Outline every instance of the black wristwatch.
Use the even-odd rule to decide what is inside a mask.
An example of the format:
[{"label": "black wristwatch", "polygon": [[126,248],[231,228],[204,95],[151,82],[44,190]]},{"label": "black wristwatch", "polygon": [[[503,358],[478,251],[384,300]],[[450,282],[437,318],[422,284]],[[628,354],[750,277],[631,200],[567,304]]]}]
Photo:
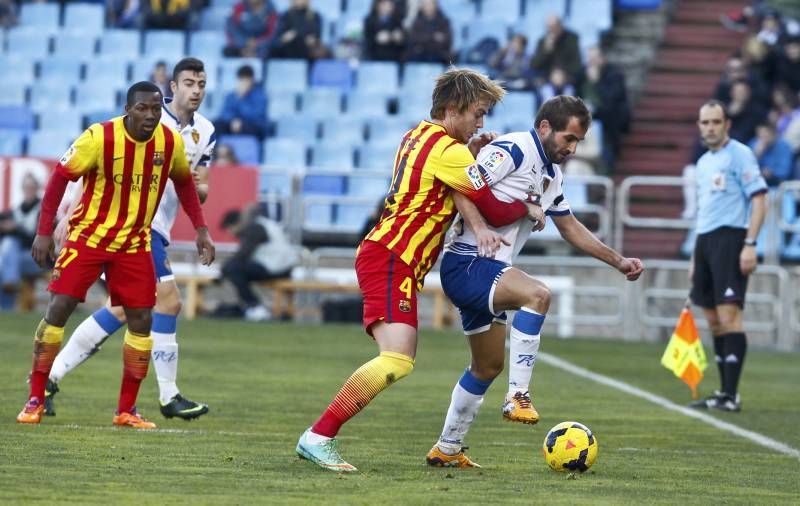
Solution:
[{"label": "black wristwatch", "polygon": [[754,247],[757,245],[757,241],[754,239],[745,239],[744,241],[744,245],[746,246],[750,246]]}]

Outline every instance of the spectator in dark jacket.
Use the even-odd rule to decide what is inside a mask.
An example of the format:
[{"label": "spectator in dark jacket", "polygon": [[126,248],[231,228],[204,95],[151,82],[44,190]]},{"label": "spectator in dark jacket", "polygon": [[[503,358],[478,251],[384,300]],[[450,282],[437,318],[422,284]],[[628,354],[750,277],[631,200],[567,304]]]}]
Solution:
[{"label": "spectator in dark jacket", "polygon": [[740,81],[745,81],[749,84],[753,98],[762,105],[768,104],[770,97],[770,91],[768,87],[761,77],[750,69],[746,63],[739,57],[732,57],[727,61],[725,71],[717,85],[714,98],[724,103],[729,103],[731,99],[730,94],[733,83]]},{"label": "spectator in dark jacket", "polygon": [[162,29],[185,30],[189,28],[193,10],[193,0],[140,0],[140,3],[143,21],[143,28],[148,29]]},{"label": "spectator in dark jacket", "polygon": [[373,0],[372,8],[364,23],[364,47],[366,59],[373,60],[401,61],[405,48],[405,34],[402,24],[402,17],[393,0]]},{"label": "spectator in dark jacket", "polygon": [[733,83],[730,92],[731,100],[727,105],[728,117],[732,123],[729,132],[730,137],[743,143],[747,143],[752,139],[755,134],[756,126],[765,120],[768,111],[753,99],[749,84],[745,80]]},{"label": "spectator in dark jacket", "polygon": [[292,0],[290,7],[280,18],[277,32],[273,45],[272,56],[279,58],[312,59],[318,56],[321,50],[321,41],[322,20],[319,14],[309,6],[309,0]]},{"label": "spectator in dark jacket", "polygon": [[406,55],[406,60],[411,61],[445,63],[450,63],[452,59],[451,47],[452,43],[452,33],[449,19],[445,15],[440,9],[436,0],[421,0],[418,13],[409,31]]},{"label": "spectator in dark jacket", "polygon": [[17,293],[21,280],[25,276],[37,276],[43,271],[33,260],[29,253],[34,238],[36,234],[41,202],[38,196],[39,183],[33,175],[27,174],[22,180],[23,200],[19,206],[11,211],[0,214],[0,311],[13,309]]},{"label": "spectator in dark jacket", "polygon": [[502,80],[508,89],[517,90],[531,89],[531,81],[530,58],[526,53],[527,44],[528,40],[526,36],[521,34],[514,34],[509,40],[507,45],[499,50],[490,58],[489,63],[492,77]]},{"label": "spectator in dark jacket", "polygon": [[778,137],[774,125],[768,122],[764,122],[756,127],[756,137],[751,140],[749,144],[757,158],[763,176],[770,187],[777,187],[780,183],[792,179],[792,171],[793,153],[790,145]]},{"label": "spectator in dark jacket", "polygon": [[559,17],[555,16],[549,16],[546,21],[547,33],[539,39],[537,46],[531,61],[531,66],[537,76],[543,80],[547,78],[555,65],[564,69],[568,74],[570,81],[574,82],[580,71],[582,63],[578,40],[578,35],[564,28]]},{"label": "spectator in dark jacket", "polygon": [[110,27],[121,28],[138,28],[140,23],[140,4],[139,0],[108,0],[107,4],[108,22]]},{"label": "spectator in dark jacket", "polygon": [[776,83],[781,83],[787,86],[796,93],[800,92],[800,38],[795,38],[788,41],[779,55],[778,60],[775,79]]},{"label": "spectator in dark jacket", "polygon": [[12,0],[0,0],[0,28],[11,28],[17,24],[16,5]]},{"label": "spectator in dark jacket", "polygon": [[267,132],[267,97],[262,87],[256,85],[253,67],[244,64],[237,72],[238,80],[236,90],[226,96],[221,115],[215,123],[216,131],[220,134],[231,134],[254,135],[260,139],[264,138]]},{"label": "spectator in dark jacket", "polygon": [[225,56],[242,57],[253,57],[266,58],[273,40],[276,31],[278,20],[278,14],[271,0],[244,0],[234,5],[232,13],[226,22],[227,45],[224,51]]},{"label": "spectator in dark jacket", "polygon": [[576,88],[579,96],[584,99],[592,111],[593,117],[597,119],[602,123],[603,137],[603,157],[608,169],[612,168],[618,152],[622,133],[626,132],[629,128],[630,114],[624,75],[616,66],[607,62],[601,49],[597,47],[591,47],[587,55],[587,64],[581,73]]}]

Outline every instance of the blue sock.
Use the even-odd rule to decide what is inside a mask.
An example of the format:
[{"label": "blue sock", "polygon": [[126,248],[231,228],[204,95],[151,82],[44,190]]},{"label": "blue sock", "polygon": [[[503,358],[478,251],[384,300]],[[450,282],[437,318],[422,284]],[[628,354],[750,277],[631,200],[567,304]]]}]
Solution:
[{"label": "blue sock", "polygon": [[491,384],[493,380],[484,381],[477,378],[473,375],[469,369],[466,368],[462,376],[459,380],[459,385],[468,392],[475,395],[484,395]]},{"label": "blue sock", "polygon": [[94,312],[92,316],[104,331],[109,335],[111,335],[124,325],[116,318],[106,306]]},{"label": "blue sock", "polygon": [[165,334],[173,334],[176,332],[177,320],[177,316],[155,312],[152,315],[152,331]]}]

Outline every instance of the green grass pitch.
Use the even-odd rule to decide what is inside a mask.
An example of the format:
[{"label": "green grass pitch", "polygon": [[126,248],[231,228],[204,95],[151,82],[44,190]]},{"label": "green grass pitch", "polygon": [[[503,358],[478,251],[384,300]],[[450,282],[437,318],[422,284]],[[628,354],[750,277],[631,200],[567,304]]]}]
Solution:
[{"label": "green grass pitch", "polygon": [[[358,326],[297,326],[289,324],[252,324],[206,320],[179,323],[181,358],[178,384],[187,397],[209,403],[212,412],[196,421],[164,420],[158,412],[156,379],[152,368],[139,396],[139,411],[160,425],[157,432],[138,432],[111,427],[121,372],[120,332],[108,341],[101,352],[62,381],[55,417],[46,417],[40,426],[20,426],[13,420],[26,398],[32,334],[39,315],[0,314],[0,504],[437,504],[795,504],[800,490],[800,460],[765,448],[701,422],[541,363],[534,374],[533,400],[543,419],[535,427],[504,423],[499,409],[505,389],[505,373],[492,387],[467,439],[470,456],[485,468],[461,470],[428,468],[423,458],[439,434],[453,385],[469,359],[464,339],[457,331],[422,331],[414,374],[383,393],[340,433],[342,455],[361,470],[355,475],[336,475],[297,458],[293,450],[300,433],[314,421],[348,375],[376,352],[374,345]],[[745,410],[738,414],[711,413],[717,417],[800,449],[799,356],[753,350],[748,356],[741,391]],[[688,388],[658,364],[664,345],[553,338],[543,336],[542,350],[599,373],[608,375],[682,404],[689,400]],[[548,428],[563,420],[578,420],[593,429],[599,441],[599,458],[589,473],[573,476],[549,471],[541,455],[541,443]],[[705,392],[717,387],[716,368],[711,362],[701,389]],[[68,333],[83,316],[75,314],[68,326]]]}]

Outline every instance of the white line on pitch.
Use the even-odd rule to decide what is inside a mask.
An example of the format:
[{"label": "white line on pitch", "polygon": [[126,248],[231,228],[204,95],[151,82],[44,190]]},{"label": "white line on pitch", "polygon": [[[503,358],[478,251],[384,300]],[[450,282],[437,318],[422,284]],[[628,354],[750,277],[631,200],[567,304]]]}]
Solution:
[{"label": "white line on pitch", "polygon": [[687,407],[681,406],[663,397],[651,393],[626,383],[588,370],[575,365],[567,361],[546,353],[540,353],[538,356],[543,362],[566,371],[572,374],[583,377],[648,401],[669,410],[678,412],[686,416],[697,419],[712,426],[749,440],[759,445],[795,458],[800,459],[800,451],[783,443],[753,431],[748,430]]},{"label": "white line on pitch", "polygon": [[[167,428],[157,428],[153,429],[132,429],[139,433],[172,434],[185,434],[208,435],[235,436],[238,437],[262,437],[262,434],[230,431],[213,431]],[[73,429],[90,430],[119,431],[125,431],[130,429],[113,426],[88,426],[76,424],[60,424],[60,425],[46,424],[50,427],[57,427]]]}]

